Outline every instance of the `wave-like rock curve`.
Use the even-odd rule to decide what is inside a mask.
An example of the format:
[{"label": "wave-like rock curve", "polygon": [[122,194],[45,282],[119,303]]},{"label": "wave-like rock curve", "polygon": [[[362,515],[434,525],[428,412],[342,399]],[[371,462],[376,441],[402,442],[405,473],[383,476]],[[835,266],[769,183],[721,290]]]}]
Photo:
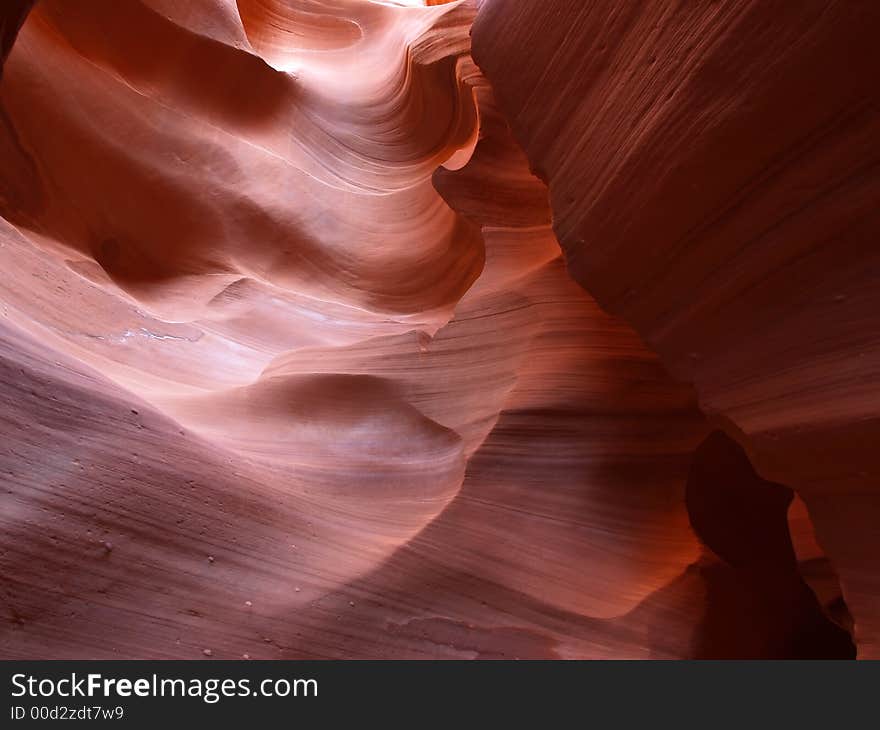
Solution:
[{"label": "wave-like rock curve", "polygon": [[880,10],[874,2],[816,2],[797,6],[756,2],[669,3],[485,0],[474,28],[474,51],[535,171],[549,184],[556,232],[572,275],[608,310],[630,323],[677,378],[694,383],[702,410],[743,444],[764,477],[796,489],[806,503],[824,545],[840,573],[861,656],[876,656],[880,639],[880,556],[877,440],[880,434],[876,383],[880,374],[878,218],[880,99],[872,70],[877,67]]},{"label": "wave-like rock curve", "polygon": [[[623,657],[766,656],[848,656],[847,609],[801,502],[780,504],[775,526],[792,534],[783,572],[793,592],[778,599],[712,542],[711,521],[695,521],[693,499],[719,461],[698,448],[710,431],[691,387],[673,379],[627,321],[608,314],[568,274],[554,232],[561,225],[469,50],[477,4],[338,0],[194,0],[186,6],[164,0],[94,0],[86,5],[40,0],[10,45],[28,4],[2,29],[6,59],[0,84],[0,302],[0,360],[3,612],[0,651],[5,658]],[[800,622],[793,630],[782,604],[795,594]]]}]

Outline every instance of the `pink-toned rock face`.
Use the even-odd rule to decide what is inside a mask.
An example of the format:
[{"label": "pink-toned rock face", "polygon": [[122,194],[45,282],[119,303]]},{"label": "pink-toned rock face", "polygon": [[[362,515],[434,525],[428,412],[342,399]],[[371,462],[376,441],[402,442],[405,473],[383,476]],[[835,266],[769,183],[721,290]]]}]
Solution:
[{"label": "pink-toned rock face", "polygon": [[[711,431],[690,385],[672,378],[630,323],[608,313],[569,276],[553,229],[568,244],[552,178],[549,196],[507,126],[522,134],[511,82],[544,92],[540,69],[499,47],[482,52],[504,105],[470,57],[470,31],[480,3],[359,0],[120,0],[39,0],[16,35],[30,3],[4,5],[1,26],[5,61],[0,82],[0,523],[3,590],[2,658],[494,658],[851,656],[851,618],[812,524],[813,492],[794,502],[788,488],[759,478],[738,446]],[[494,3],[483,2],[476,37],[507,27]],[[728,511],[756,541],[729,540]],[[636,226],[641,208],[617,200]],[[756,544],[770,566],[755,567]]]}]

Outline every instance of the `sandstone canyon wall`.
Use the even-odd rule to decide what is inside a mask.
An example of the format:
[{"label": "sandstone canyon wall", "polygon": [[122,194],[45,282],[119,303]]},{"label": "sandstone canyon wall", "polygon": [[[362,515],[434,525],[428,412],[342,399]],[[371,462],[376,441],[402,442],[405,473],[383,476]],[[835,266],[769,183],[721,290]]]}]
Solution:
[{"label": "sandstone canyon wall", "polygon": [[880,109],[874,70],[880,66],[880,7],[871,2],[811,2],[792,4],[753,2],[678,3],[487,0],[474,29],[474,54],[496,89],[504,110],[534,169],[549,185],[556,232],[572,274],[606,308],[631,324],[677,378],[694,383],[703,411],[743,443],[763,475],[797,489],[807,504],[822,542],[839,570],[862,654],[875,657],[880,649],[880,500],[877,444],[880,439],[880,249],[876,243],[880,223]]},{"label": "sandstone canyon wall", "polygon": [[868,234],[877,229],[873,91],[860,72],[834,79],[843,41],[852,60],[870,62],[871,9],[851,19],[836,6],[792,24],[747,3],[704,11],[614,3],[322,0],[40,0],[3,6],[0,93],[0,377],[3,658],[343,658],[844,657],[875,652],[877,496],[871,485],[876,323],[871,316],[878,262]]}]

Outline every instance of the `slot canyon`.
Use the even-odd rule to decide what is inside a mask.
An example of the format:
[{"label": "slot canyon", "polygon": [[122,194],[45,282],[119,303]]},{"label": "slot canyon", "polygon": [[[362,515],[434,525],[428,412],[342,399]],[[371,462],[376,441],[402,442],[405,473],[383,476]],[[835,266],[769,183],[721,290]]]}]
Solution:
[{"label": "slot canyon", "polygon": [[0,599],[0,659],[880,659],[880,4],[867,0],[770,3],[757,0],[160,0],[4,0],[0,5]]}]

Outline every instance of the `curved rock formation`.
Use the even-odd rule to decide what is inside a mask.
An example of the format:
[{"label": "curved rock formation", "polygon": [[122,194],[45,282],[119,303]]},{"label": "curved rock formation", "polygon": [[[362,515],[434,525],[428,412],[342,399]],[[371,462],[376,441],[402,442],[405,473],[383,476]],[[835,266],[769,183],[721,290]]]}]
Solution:
[{"label": "curved rock formation", "polygon": [[[694,513],[693,499],[725,463],[700,447],[710,430],[691,387],[672,378],[629,323],[606,312],[568,276],[557,241],[560,214],[515,141],[490,86],[468,54],[477,3],[361,0],[93,0],[86,4],[40,0],[21,28],[0,81],[0,303],[0,358],[3,612],[0,653],[5,658],[596,657],[849,656],[847,607],[801,503],[778,505],[771,544],[787,546],[771,580],[784,573],[790,592],[767,596],[767,577],[737,563]],[[817,639],[779,640],[791,604]],[[764,629],[753,633],[730,606],[742,606]],[[477,39],[498,8],[484,2]],[[744,459],[743,490],[761,482]],[[501,79],[503,109],[515,104]],[[538,69],[517,70],[526,85]]]},{"label": "curved rock formation", "polygon": [[880,639],[880,550],[877,440],[880,436],[877,381],[880,374],[880,257],[876,243],[878,229],[880,98],[872,70],[879,62],[880,7],[870,2],[810,2],[796,6],[757,2],[671,3],[485,0],[474,29],[474,56],[494,85],[504,111],[533,168],[549,185],[555,229],[572,275],[608,310],[630,322],[676,377],[694,383],[702,409],[745,446],[763,476],[798,490],[816,523],[821,542],[840,571],[861,655],[876,656]]}]

